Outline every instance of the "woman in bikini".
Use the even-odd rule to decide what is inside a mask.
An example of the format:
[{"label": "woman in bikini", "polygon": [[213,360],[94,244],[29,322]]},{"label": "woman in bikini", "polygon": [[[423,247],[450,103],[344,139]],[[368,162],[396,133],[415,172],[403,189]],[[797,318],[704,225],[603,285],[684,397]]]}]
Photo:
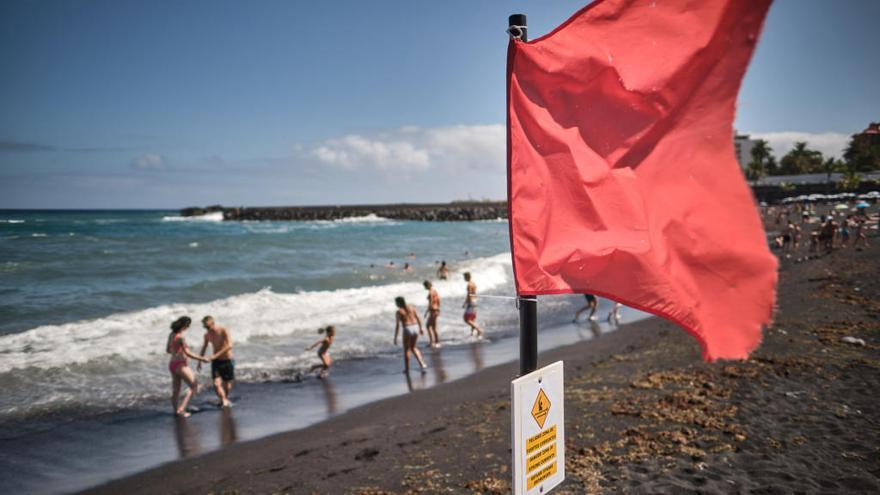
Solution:
[{"label": "woman in bikini", "polygon": [[[201,387],[197,383],[194,373],[187,363],[187,357],[207,363],[209,359],[194,354],[190,352],[182,334],[190,327],[191,319],[186,316],[182,316],[171,324],[171,332],[168,337],[165,351],[171,355],[168,367],[173,380],[172,405],[176,415],[187,418],[191,414],[185,410],[191,398],[199,392]],[[189,388],[184,395],[183,399],[179,400],[181,381],[185,381]]]},{"label": "woman in bikini", "polygon": [[[414,306],[407,305],[403,297],[397,297],[395,301],[397,308],[394,341],[394,345],[397,345],[398,336],[402,326],[403,332],[403,340],[405,373],[409,373],[409,365],[410,355],[413,354],[419,363],[423,372],[427,367],[419,350],[416,346],[417,339],[419,335],[424,333],[421,320]],[[414,329],[418,325],[418,332]]]},{"label": "woman in bikini", "polygon": [[320,345],[318,352],[318,356],[322,363],[320,364],[313,365],[309,371],[312,372],[320,369],[319,378],[322,378],[326,376],[331,365],[331,360],[328,351],[333,342],[336,333],[335,328],[333,325],[318,330],[319,334],[325,334],[324,338],[317,341],[305,349],[309,351]]}]

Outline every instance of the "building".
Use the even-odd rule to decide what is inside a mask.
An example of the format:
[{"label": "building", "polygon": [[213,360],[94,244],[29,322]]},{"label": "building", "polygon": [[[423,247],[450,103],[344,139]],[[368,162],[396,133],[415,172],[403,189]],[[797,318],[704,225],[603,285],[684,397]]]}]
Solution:
[{"label": "building", "polygon": [[880,145],[880,123],[876,122],[871,122],[867,128],[859,134],[854,135],[854,139],[859,140],[863,140],[867,141],[868,146],[873,146]]},{"label": "building", "polygon": [[751,139],[749,135],[739,134],[735,132],[734,135],[734,145],[736,157],[742,169],[746,171],[751,160],[751,151],[758,141]]}]

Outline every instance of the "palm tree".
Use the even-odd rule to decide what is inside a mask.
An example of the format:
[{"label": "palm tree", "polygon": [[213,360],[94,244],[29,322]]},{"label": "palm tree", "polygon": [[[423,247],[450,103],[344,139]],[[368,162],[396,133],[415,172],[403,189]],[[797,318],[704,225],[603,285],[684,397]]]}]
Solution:
[{"label": "palm tree", "polygon": [[793,175],[820,172],[823,171],[823,157],[821,152],[807,148],[807,142],[800,141],[795,143],[795,147],[784,156],[781,161],[780,175]]},{"label": "palm tree", "polygon": [[757,182],[762,177],[766,175],[772,175],[775,173],[776,163],[772,154],[772,150],[766,140],[761,139],[756,141],[750,152],[751,156],[751,160],[748,165],[747,174],[747,179]]},{"label": "palm tree", "polygon": [[823,162],[822,166],[823,170],[827,175],[826,181],[830,183],[832,173],[837,172],[843,170],[843,163],[831,157]]}]

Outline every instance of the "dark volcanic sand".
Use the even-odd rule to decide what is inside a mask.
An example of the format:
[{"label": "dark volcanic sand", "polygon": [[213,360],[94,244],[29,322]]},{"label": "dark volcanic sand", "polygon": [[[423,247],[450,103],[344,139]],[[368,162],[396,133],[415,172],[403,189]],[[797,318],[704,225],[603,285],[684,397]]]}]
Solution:
[{"label": "dark volcanic sand", "polygon": [[[779,313],[762,346],[748,362],[701,363],[696,343],[682,331],[658,318],[636,323],[595,340],[543,353],[541,364],[565,359],[567,464],[567,481],[553,493],[880,493],[880,322],[878,249],[876,245],[865,251],[845,250],[802,263],[783,263],[780,282]],[[364,493],[509,493],[509,381],[516,373],[515,362],[485,370],[462,380],[362,407],[315,426],[233,446],[204,456],[174,463],[93,489],[90,493]],[[845,335],[865,339],[865,347],[840,342]]]}]

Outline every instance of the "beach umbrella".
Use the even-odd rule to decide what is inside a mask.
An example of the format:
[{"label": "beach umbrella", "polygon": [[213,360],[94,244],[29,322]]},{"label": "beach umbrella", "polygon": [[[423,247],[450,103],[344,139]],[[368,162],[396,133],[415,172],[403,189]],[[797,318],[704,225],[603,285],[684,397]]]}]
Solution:
[{"label": "beach umbrella", "polygon": [[844,210],[849,209],[849,206],[843,203],[842,203],[835,205],[834,209],[839,210]]},{"label": "beach umbrella", "polygon": [[855,206],[860,209],[868,208],[870,206],[867,202],[863,201],[859,201]]}]

